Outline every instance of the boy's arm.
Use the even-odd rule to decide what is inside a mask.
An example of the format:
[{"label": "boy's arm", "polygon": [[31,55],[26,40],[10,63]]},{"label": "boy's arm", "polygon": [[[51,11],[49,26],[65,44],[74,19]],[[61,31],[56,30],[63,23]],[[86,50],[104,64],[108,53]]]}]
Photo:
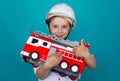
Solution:
[{"label": "boy's arm", "polygon": [[96,67],[96,60],[93,55],[88,52],[88,54],[86,54],[86,56],[84,58],[88,68],[93,69],[97,68]]},{"label": "boy's arm", "polygon": [[74,54],[79,57],[83,57],[84,58],[86,63],[88,67],[89,68],[93,69],[96,68],[96,61],[94,57],[94,56],[91,55],[88,49],[89,48],[86,48],[84,44],[84,40],[82,39],[80,43],[80,46],[74,46],[73,49]]},{"label": "boy's arm", "polygon": [[37,75],[40,80],[41,78],[41,80],[46,78],[53,67],[57,65],[61,62],[62,58],[62,54],[56,52],[56,53],[49,56],[48,57],[45,63],[40,67],[36,70],[36,75]]},{"label": "boy's arm", "polygon": [[49,73],[51,69],[52,68],[49,68],[44,64],[36,70],[36,74],[38,78],[42,80],[46,78]]}]

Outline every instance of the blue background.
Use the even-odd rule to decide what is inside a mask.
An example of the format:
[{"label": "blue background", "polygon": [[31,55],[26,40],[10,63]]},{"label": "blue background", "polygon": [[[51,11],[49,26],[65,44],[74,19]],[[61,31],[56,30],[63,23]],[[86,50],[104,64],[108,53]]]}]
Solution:
[{"label": "blue background", "polygon": [[82,76],[80,81],[120,81],[120,76],[119,78],[120,70],[120,59],[119,61],[120,53],[120,23],[120,0],[0,0],[0,65],[0,81],[38,81],[33,72],[33,69],[30,64],[23,62],[20,56],[20,51],[22,50],[25,43],[29,35],[31,30],[34,31],[39,30],[48,33],[48,32],[45,21],[45,16],[47,13],[50,7],[58,3],[64,2],[70,5],[75,11],[77,20],[77,24],[75,28],[73,29],[68,38],[69,40],[76,41],[80,41],[81,37],[85,39],[85,43],[90,43],[91,45],[90,51],[95,57],[97,61],[97,68],[94,70],[90,70],[86,68]]}]

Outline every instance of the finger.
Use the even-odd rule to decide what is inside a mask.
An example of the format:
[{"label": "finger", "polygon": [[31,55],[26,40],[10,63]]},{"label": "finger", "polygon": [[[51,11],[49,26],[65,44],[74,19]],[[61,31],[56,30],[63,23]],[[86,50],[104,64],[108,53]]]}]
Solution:
[{"label": "finger", "polygon": [[56,57],[58,57],[58,52],[55,53]]},{"label": "finger", "polygon": [[73,50],[75,50],[80,46],[73,46]]},{"label": "finger", "polygon": [[56,51],[54,55],[57,57],[57,53],[58,54]]},{"label": "finger", "polygon": [[81,42],[80,41],[82,48],[84,45],[84,39],[82,39]]},{"label": "finger", "polygon": [[59,57],[59,59],[62,59],[62,54],[60,54]]},{"label": "finger", "polygon": [[57,57],[60,57],[61,53],[60,52],[56,52]]},{"label": "finger", "polygon": [[74,54],[75,53],[77,46],[74,46],[73,49]]},{"label": "finger", "polygon": [[60,61],[62,59],[62,55],[59,51],[57,54],[57,59]]}]

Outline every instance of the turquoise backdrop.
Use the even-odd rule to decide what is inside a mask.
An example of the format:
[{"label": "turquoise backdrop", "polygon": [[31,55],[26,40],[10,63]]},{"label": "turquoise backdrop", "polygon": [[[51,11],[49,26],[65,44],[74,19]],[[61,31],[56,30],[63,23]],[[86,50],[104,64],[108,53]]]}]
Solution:
[{"label": "turquoise backdrop", "polygon": [[120,81],[120,57],[120,6],[120,0],[0,0],[0,65],[0,81],[37,81],[37,79],[33,72],[33,69],[30,64],[23,62],[20,56],[20,51],[22,50],[25,43],[29,35],[31,30],[34,31],[39,30],[48,33],[48,32],[45,21],[45,16],[48,11],[50,7],[58,3],[64,2],[72,6],[75,11],[76,15],[77,21],[76,27],[73,29],[68,38],[69,40],[76,41],[80,41],[81,37],[85,39],[85,43],[90,43],[91,45],[90,51],[95,57],[97,61],[97,67],[95,70],[91,70],[87,68],[84,71],[80,81]]}]

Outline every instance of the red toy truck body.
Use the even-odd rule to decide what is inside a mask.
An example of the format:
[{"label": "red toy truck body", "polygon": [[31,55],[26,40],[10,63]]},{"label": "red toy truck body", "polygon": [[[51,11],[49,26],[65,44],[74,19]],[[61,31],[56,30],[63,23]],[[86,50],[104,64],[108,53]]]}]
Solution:
[{"label": "red toy truck body", "polygon": [[[72,80],[76,79],[80,79],[80,77],[86,65],[86,64],[83,58],[77,57],[74,55],[72,49],[73,51],[73,46],[78,45],[79,45],[79,42],[75,42],[75,41],[73,42],[68,40],[64,40],[54,37],[50,35],[46,35],[45,33],[35,32],[31,32],[31,34],[26,43],[22,51],[21,50],[22,59],[26,62],[30,63],[34,66],[36,67],[41,65],[45,62],[47,57],[51,54],[54,54],[55,52],[59,52],[61,53],[63,58],[62,59],[61,63],[52,69],[52,71],[54,71],[60,73],[61,76],[69,76]],[[84,45],[88,48],[90,47],[89,44]]]}]

